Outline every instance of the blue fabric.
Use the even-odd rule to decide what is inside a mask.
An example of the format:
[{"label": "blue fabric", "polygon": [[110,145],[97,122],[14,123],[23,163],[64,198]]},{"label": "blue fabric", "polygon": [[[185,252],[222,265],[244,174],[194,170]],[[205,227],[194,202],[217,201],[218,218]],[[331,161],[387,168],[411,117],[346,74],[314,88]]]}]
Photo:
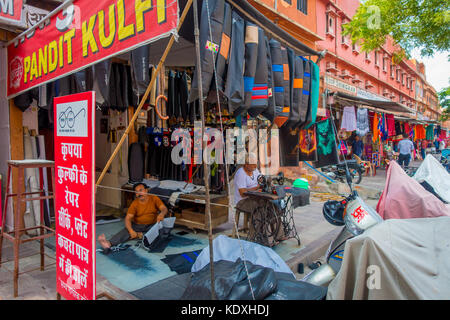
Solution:
[{"label": "blue fabric", "polygon": [[253,90],[254,82],[254,78],[252,77],[244,77],[244,91],[247,92],[251,92]]},{"label": "blue fabric", "polygon": [[362,141],[361,140],[357,141],[355,140],[352,145],[352,147],[353,153],[360,157],[361,157],[363,151],[364,145]]},{"label": "blue fabric", "polygon": [[284,88],[282,87],[274,87],[274,91],[277,92],[284,92]]},{"label": "blue fabric", "polygon": [[283,65],[274,64],[273,66],[272,64],[272,68],[273,72],[283,72]]}]

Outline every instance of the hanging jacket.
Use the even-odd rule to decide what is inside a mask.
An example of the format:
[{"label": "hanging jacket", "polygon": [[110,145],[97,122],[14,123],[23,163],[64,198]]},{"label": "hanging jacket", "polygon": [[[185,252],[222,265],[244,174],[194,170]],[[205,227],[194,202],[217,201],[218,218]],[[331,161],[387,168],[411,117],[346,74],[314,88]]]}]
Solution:
[{"label": "hanging jacket", "polygon": [[303,75],[303,85],[302,94],[301,109],[304,115],[303,120],[303,121],[299,123],[299,126],[303,128],[305,126],[311,122],[310,117],[310,100],[311,78],[311,66],[308,60],[303,57],[299,57],[302,59],[303,63],[304,72]]},{"label": "hanging jacket", "polygon": [[264,32],[261,28],[258,28],[258,44],[257,61],[257,65],[252,93],[251,107],[249,108],[248,112],[252,117],[256,117],[268,108],[268,69],[264,66],[267,66],[267,50]]},{"label": "hanging jacket", "polygon": [[303,64],[301,59],[294,54],[293,50],[288,49],[288,53],[290,72],[290,92],[291,98],[289,119],[287,125],[292,128],[296,128],[299,122],[303,120],[300,107],[302,98],[303,78],[302,80],[303,72]]},{"label": "hanging jacket", "polygon": [[231,44],[232,22],[232,10],[229,4],[225,1],[224,16],[223,27],[221,37],[220,48],[216,60],[216,72],[217,84],[218,88],[216,88],[216,82],[214,78],[212,80],[210,91],[206,100],[206,102],[211,103],[217,103],[217,98],[218,94],[221,102],[225,101],[224,93],[226,80],[227,71],[227,67]]},{"label": "hanging jacket", "polygon": [[[200,55],[202,87],[203,92],[202,93],[203,97],[206,98],[210,90],[212,80],[217,57],[222,36],[225,6],[224,0],[208,0],[208,4],[206,1],[202,1],[202,6],[200,18],[200,33],[199,37],[200,47]],[[199,98],[199,89],[197,71],[199,66],[196,66],[189,97],[189,102],[192,102]]]},{"label": "hanging jacket", "polygon": [[[270,48],[268,39],[265,35],[266,57],[267,73],[268,95],[268,106],[262,113],[263,116],[272,122],[274,120],[275,108],[274,86],[273,82],[274,74],[273,76],[272,65],[272,61]],[[264,68],[264,65],[261,65],[262,68]]]},{"label": "hanging jacket", "polygon": [[310,110],[310,123],[306,125],[306,129],[312,126],[316,121],[317,117],[318,106],[320,93],[320,70],[318,65],[312,61],[310,61],[311,67],[312,65],[311,72],[311,81]]},{"label": "hanging jacket", "polygon": [[235,113],[235,111],[239,112],[239,108],[244,102],[244,79],[243,75],[244,65],[244,57],[243,53],[245,49],[244,34],[245,25],[244,20],[235,10],[232,13],[233,20],[232,25],[232,33],[230,54],[227,74],[227,78],[225,90],[225,94],[228,99],[228,106],[230,113]]},{"label": "hanging jacket", "polygon": [[290,88],[290,72],[289,68],[288,49],[284,47],[281,47],[282,58],[283,66],[283,78],[284,96],[284,100],[283,117],[287,117],[286,118],[282,125],[286,124],[285,123],[288,119],[290,112],[291,93]]},{"label": "hanging jacket", "polygon": [[285,102],[284,97],[285,93],[284,78],[284,68],[282,55],[281,46],[279,42],[273,39],[272,38],[269,42],[270,49],[272,61],[273,80],[274,92],[273,94],[275,103],[274,122],[280,127],[287,121],[289,113],[286,113],[284,106]]},{"label": "hanging jacket", "polygon": [[133,93],[133,105],[138,105],[139,98],[144,94],[150,82],[149,73],[149,45],[145,45],[134,49],[131,53],[131,73]]},{"label": "hanging jacket", "polygon": [[167,83],[168,91],[167,97],[168,101],[167,102],[167,117],[168,115],[170,119],[171,118],[175,116],[175,75],[173,71],[169,69],[168,75],[168,79]]},{"label": "hanging jacket", "polygon": [[241,113],[246,112],[250,108],[251,103],[253,88],[255,81],[255,75],[257,66],[258,46],[258,27],[254,24],[247,21],[245,31],[245,43],[244,82],[244,90],[245,94],[244,103],[243,109]]}]

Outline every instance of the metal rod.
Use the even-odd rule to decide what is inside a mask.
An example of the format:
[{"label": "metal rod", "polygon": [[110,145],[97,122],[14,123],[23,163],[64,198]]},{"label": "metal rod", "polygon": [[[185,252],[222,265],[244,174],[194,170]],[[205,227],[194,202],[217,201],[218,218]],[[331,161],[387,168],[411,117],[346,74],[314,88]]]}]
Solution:
[{"label": "metal rod", "polygon": [[[196,72],[198,79],[199,100],[202,128],[201,126],[202,151],[206,150],[207,146],[206,141],[203,139],[205,130],[205,117],[203,95],[202,78],[202,74],[200,54],[199,32],[197,0],[193,0],[194,28],[197,67]],[[212,230],[211,217],[209,187],[209,167],[205,160],[207,159],[203,159],[202,160],[204,171],[204,178],[206,198],[205,211],[207,219],[209,244],[210,260],[211,290],[211,299],[216,301],[215,285],[214,266],[212,236]],[[202,158],[203,158],[203,151],[202,153]]]},{"label": "metal rod", "polygon": [[[97,187],[102,181],[107,171],[111,165],[114,159],[118,153],[135,122],[141,110],[145,103],[156,80],[156,76],[159,72],[164,64],[168,54],[175,40],[176,35],[172,35],[166,48],[157,67],[156,72],[152,75],[151,80],[144,95],[129,124],[126,130],[123,134],[113,153],[106,164],[96,184]],[[180,29],[183,23],[192,4],[192,0],[188,0],[181,16],[179,24],[177,28],[177,34]]]}]

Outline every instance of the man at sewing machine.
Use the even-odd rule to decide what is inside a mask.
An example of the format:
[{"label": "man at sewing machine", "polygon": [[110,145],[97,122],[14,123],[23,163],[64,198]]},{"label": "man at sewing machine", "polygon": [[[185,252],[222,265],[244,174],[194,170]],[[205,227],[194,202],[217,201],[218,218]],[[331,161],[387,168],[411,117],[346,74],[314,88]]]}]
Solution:
[{"label": "man at sewing machine", "polygon": [[133,201],[128,210],[125,219],[125,228],[108,240],[106,238],[104,234],[99,236],[98,240],[103,249],[107,251],[112,247],[132,239],[142,238],[144,233],[146,233],[154,224],[163,220],[168,212],[167,208],[158,196],[148,194],[148,186],[144,183],[136,183],[133,187],[133,189],[136,193],[136,199]]}]

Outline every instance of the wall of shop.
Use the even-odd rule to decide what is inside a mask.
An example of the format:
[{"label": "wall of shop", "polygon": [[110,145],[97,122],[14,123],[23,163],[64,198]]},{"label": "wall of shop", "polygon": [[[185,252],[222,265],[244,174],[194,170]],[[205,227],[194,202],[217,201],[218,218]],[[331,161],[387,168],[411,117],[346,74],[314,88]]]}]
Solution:
[{"label": "wall of shop", "polygon": [[1,195],[2,199],[2,203],[4,203],[4,191],[6,186],[7,166],[7,162],[10,158],[10,138],[9,115],[9,102],[6,98],[7,74],[7,65],[6,48],[0,48],[0,116],[0,161],[0,175],[2,176]]}]

